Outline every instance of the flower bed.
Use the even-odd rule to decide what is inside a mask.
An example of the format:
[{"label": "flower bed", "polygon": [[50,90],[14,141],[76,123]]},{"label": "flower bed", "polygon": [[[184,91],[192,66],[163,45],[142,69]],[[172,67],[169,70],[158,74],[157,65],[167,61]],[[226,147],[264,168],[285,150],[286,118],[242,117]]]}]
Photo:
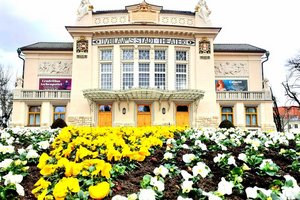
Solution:
[{"label": "flower bed", "polygon": [[[111,128],[69,127],[62,130],[55,139],[51,146],[51,151],[41,148],[47,146],[45,141],[51,141],[50,137],[46,140],[39,139],[31,143],[37,154],[41,155],[37,166],[40,173],[40,178],[31,190],[38,199],[111,199],[115,200],[154,199],[274,199],[300,199],[300,188],[298,184],[300,180],[300,138],[300,134],[271,132],[269,133],[240,131],[232,129],[226,130],[219,129],[185,130],[175,127],[120,128]],[[6,166],[0,168],[2,177],[1,188],[12,187],[6,190],[16,190],[20,195],[18,188],[23,182],[18,179],[20,177],[13,177],[11,182],[6,181],[6,175],[11,176],[21,174],[25,170],[23,161],[34,163],[36,159],[29,156],[38,157],[28,149],[18,155],[19,161],[15,164],[16,153],[12,154],[8,147],[9,154],[1,152],[1,163]],[[21,170],[11,170],[16,165],[22,165]],[[21,145],[16,139],[11,144]],[[25,139],[29,141],[34,137],[30,136]],[[21,135],[13,132],[9,135]],[[3,161],[10,158],[15,161]]]}]

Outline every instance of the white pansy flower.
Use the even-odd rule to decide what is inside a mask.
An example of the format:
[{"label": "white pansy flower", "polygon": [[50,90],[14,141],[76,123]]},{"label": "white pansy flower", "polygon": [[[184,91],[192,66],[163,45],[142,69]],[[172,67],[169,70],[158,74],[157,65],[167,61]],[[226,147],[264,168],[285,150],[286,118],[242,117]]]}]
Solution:
[{"label": "white pansy flower", "polygon": [[27,150],[32,150],[33,149],[33,145],[29,145],[26,149]]},{"label": "white pansy flower", "polygon": [[248,171],[252,169],[247,165],[244,163],[242,167],[242,168],[244,171]]},{"label": "white pansy flower", "polygon": [[175,158],[174,157],[172,153],[168,152],[167,151],[164,155],[164,159],[167,160]]},{"label": "white pansy flower", "polygon": [[4,168],[4,169],[9,167],[13,161],[12,159],[7,159],[3,160],[0,164],[0,168]]},{"label": "white pansy flower", "polygon": [[285,136],[287,139],[288,140],[294,140],[295,139],[295,135],[293,133],[287,132],[286,131]]},{"label": "white pansy flower", "polygon": [[194,200],[191,198],[186,197],[178,196],[177,200]]},{"label": "white pansy flower", "polygon": [[161,175],[162,177],[166,177],[166,176],[169,172],[169,170],[165,167],[162,165],[160,166],[155,168],[154,171],[154,173],[157,177],[157,175]]},{"label": "white pansy flower", "polygon": [[128,195],[128,200],[137,200],[138,198],[137,194],[135,193]]},{"label": "white pansy flower", "polygon": [[128,198],[124,196],[120,195],[117,195],[113,197],[112,200],[128,200]]},{"label": "white pansy flower", "polygon": [[181,144],[181,148],[186,149],[190,149],[190,148],[187,144],[183,144],[182,146]]},{"label": "white pansy flower", "polygon": [[187,180],[191,178],[192,178],[194,177],[185,170],[181,170],[181,174],[184,179]]},{"label": "white pansy flower", "polygon": [[42,141],[38,143],[38,144],[40,148],[45,150],[49,148],[50,145],[48,141]]},{"label": "white pansy flower", "polygon": [[13,172],[9,172],[7,175],[3,176],[4,181],[5,180],[4,184],[6,185],[11,184],[21,183],[23,179],[23,176],[21,175],[15,175],[11,173]]},{"label": "white pansy flower", "polygon": [[165,187],[163,182],[157,179],[157,177],[151,177],[151,179],[150,184],[158,189],[156,190],[160,192],[164,191]]},{"label": "white pansy flower", "polygon": [[247,160],[247,155],[243,153],[241,153],[238,155],[238,159],[243,161],[246,162]]},{"label": "white pansy flower", "polygon": [[192,184],[193,186],[193,181],[190,181],[186,180],[181,184],[182,192],[184,193],[188,193],[193,189]]},{"label": "white pansy flower", "polygon": [[11,137],[7,139],[6,138],[6,143],[9,145],[13,144],[14,140],[14,139],[15,138]]},{"label": "white pansy flower", "polygon": [[17,150],[20,155],[27,152],[26,151],[24,148],[19,149]]},{"label": "white pansy flower", "polygon": [[18,183],[15,184],[17,193],[21,196],[24,196],[25,194],[25,192],[23,186],[22,186]]},{"label": "white pansy flower", "polygon": [[183,161],[186,163],[190,163],[197,157],[193,154],[186,154],[184,155],[183,156]]},{"label": "white pansy flower", "polygon": [[259,169],[260,167],[261,171],[265,166],[268,162],[270,165],[274,164],[274,162],[270,159],[264,159],[260,165]]},{"label": "white pansy flower", "polygon": [[235,158],[232,156],[231,155],[228,159],[228,163],[229,165],[233,165],[236,166]]},{"label": "white pansy flower", "polygon": [[193,170],[193,175],[194,177],[198,175],[199,173],[203,179],[204,178],[208,175],[211,170],[210,169],[206,164],[202,162],[198,162],[196,166],[193,167],[192,172]]},{"label": "white pansy flower", "polygon": [[7,139],[11,137],[11,136],[7,131],[6,133],[5,131],[1,133],[1,137],[0,138],[3,139]]},{"label": "white pansy flower", "polygon": [[235,185],[231,182],[225,181],[227,180],[223,177],[222,177],[220,182],[218,184],[218,192],[219,192],[223,195],[227,194],[228,195],[232,194],[232,189],[234,186]]},{"label": "white pansy flower", "polygon": [[196,140],[195,142],[195,146],[201,147],[200,148],[201,150],[206,151],[207,150],[207,146],[200,141],[201,140]]},{"label": "white pansy flower", "polygon": [[253,187],[247,187],[245,191],[248,199],[253,198],[251,199],[255,199],[256,198],[258,194],[257,191],[257,187],[251,188]]},{"label": "white pansy flower", "polygon": [[208,197],[208,200],[222,200],[222,198],[220,198],[220,197],[216,195],[211,193],[203,192],[203,195]]},{"label": "white pansy flower", "polygon": [[31,132],[27,132],[26,131],[25,136],[31,136],[33,134]]},{"label": "white pansy flower", "polygon": [[151,189],[140,189],[139,198],[139,200],[155,200],[156,192]]},{"label": "white pansy flower", "polygon": [[168,140],[167,138],[166,144],[168,145],[176,143],[175,139],[171,138],[169,138]]},{"label": "white pansy flower", "polygon": [[29,150],[26,156],[27,159],[34,158],[38,158],[39,156],[40,155],[36,152],[37,151],[32,149],[30,150]]},{"label": "white pansy flower", "polygon": [[3,146],[1,143],[0,145],[0,153],[6,154],[6,153],[10,154],[15,152],[14,148],[15,147],[10,145],[6,146]]},{"label": "white pansy flower", "polygon": [[216,163],[220,162],[220,160],[224,158],[226,155],[225,154],[221,154],[217,153],[219,154],[215,157],[214,157],[213,161]]}]

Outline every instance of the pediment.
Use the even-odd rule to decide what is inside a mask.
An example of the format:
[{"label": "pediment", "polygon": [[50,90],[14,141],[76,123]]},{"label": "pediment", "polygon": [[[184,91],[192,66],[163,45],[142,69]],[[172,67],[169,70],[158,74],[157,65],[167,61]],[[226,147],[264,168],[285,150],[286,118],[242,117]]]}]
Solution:
[{"label": "pediment", "polygon": [[158,23],[159,21],[159,15],[160,11],[162,8],[162,6],[153,5],[148,3],[145,1],[143,1],[143,2],[139,4],[135,4],[130,6],[126,6],[127,11],[128,9],[129,17],[129,21],[132,23]]}]

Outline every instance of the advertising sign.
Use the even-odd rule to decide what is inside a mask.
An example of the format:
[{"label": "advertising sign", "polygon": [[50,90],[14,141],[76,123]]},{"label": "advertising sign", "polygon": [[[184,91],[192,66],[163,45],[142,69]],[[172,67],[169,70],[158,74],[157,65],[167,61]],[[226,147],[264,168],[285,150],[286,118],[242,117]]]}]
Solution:
[{"label": "advertising sign", "polygon": [[40,78],[39,81],[39,90],[71,90],[72,79],[68,78]]},{"label": "advertising sign", "polygon": [[215,83],[216,87],[216,91],[248,91],[248,87],[247,80],[216,80]]}]

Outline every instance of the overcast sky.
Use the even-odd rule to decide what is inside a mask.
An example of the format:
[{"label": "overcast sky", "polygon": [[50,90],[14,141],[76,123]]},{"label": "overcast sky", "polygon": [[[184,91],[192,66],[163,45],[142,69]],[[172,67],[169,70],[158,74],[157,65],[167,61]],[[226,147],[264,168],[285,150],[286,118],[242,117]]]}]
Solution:
[{"label": "overcast sky", "polygon": [[[279,104],[284,106],[285,102],[282,88],[280,84],[285,80],[285,64],[288,59],[293,57],[300,52],[300,27],[299,23],[300,15],[300,0],[284,0],[286,1],[272,0],[206,0],[209,7],[212,11],[211,18],[213,26],[222,27],[221,31],[217,37],[214,43],[247,43],[268,50],[270,53],[269,61],[264,64],[264,70],[265,77],[269,79],[275,94],[280,101]],[[0,63],[12,68],[13,77],[22,74],[22,62],[18,57],[16,52],[17,48],[37,42],[68,42],[73,40],[64,27],[70,25],[74,25],[76,18],[76,10],[81,0],[0,0]],[[152,4],[161,5],[164,9],[177,10],[193,11],[198,0],[148,0],[147,2]],[[94,6],[94,11],[99,10],[106,10],[123,9],[127,5],[135,4],[141,2],[141,0],[89,0]]]}]

